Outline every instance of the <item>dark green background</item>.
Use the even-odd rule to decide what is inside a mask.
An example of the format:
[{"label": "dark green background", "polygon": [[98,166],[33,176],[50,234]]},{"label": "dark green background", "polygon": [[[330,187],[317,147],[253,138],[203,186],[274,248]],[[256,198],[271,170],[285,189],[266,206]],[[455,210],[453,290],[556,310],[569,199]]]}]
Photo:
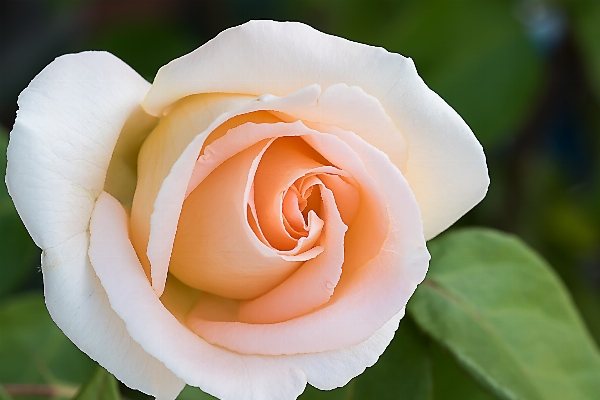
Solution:
[{"label": "dark green background", "polygon": [[[485,148],[492,182],[487,197],[443,236],[429,243],[433,258],[430,275],[409,304],[409,314],[380,362],[344,388],[327,393],[308,388],[304,399],[479,399],[512,398],[535,399],[600,398],[589,379],[600,381],[597,360],[600,322],[600,1],[474,0],[308,0],[290,1],[264,0],[148,0],[144,1],[4,0],[0,3],[0,122],[2,153],[16,113],[16,97],[34,76],[59,54],[93,49],[108,50],[124,60],[150,81],[161,65],[196,48],[225,28],[253,19],[302,20],[320,30],[387,49],[413,58],[424,81],[463,116]],[[19,219],[4,186],[0,184],[0,383],[33,383],[57,386],[67,396],[93,374],[84,397],[93,392],[112,399],[114,386],[110,378],[94,371],[95,364],[77,350],[51,322],[43,304],[39,254]],[[488,231],[460,231],[465,226],[482,226],[514,234],[549,263],[538,261],[520,241]],[[188,387],[180,397],[186,399],[209,397]],[[548,353],[528,354],[529,345],[542,342]],[[130,399],[144,396],[121,386],[121,392]],[[505,371],[492,371],[502,359]],[[475,251],[489,245],[486,255]]]}]

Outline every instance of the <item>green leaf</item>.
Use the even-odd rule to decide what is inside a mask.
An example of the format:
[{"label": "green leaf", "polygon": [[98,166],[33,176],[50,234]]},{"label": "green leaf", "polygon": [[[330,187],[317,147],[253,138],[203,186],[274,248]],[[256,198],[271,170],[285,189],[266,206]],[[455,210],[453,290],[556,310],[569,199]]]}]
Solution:
[{"label": "green leaf", "polygon": [[519,240],[511,236],[484,229],[469,229],[449,233],[429,243],[432,259],[428,277],[409,302],[408,310],[419,326],[436,340],[451,351],[465,368],[498,396],[503,399],[580,399],[596,399],[600,389],[600,355],[581,320],[565,288],[545,262]]},{"label": "green leaf", "polygon": [[[39,251],[30,237],[19,217],[9,195],[3,178],[0,187],[0,298],[4,297],[22,286],[36,271],[36,262],[39,266]],[[6,169],[6,154],[8,139],[3,129],[0,128],[0,175],[4,177]]]},{"label": "green leaf", "polygon": [[117,380],[109,373],[104,369],[99,366],[90,378],[82,387],[74,399],[75,400],[120,400],[121,398],[119,393]]},{"label": "green leaf", "polygon": [[376,364],[341,388],[330,391],[319,391],[311,386],[307,386],[305,393],[298,398],[302,400],[317,400],[324,399],[341,400],[378,399],[382,400],[404,398],[414,400],[427,400],[431,399],[432,384],[431,379],[431,364],[427,352],[428,341],[416,328],[413,321],[405,317],[401,322],[395,337]]},{"label": "green leaf", "polygon": [[0,303],[0,382],[8,384],[43,384],[76,386],[85,381],[97,365],[76,347],[62,332],[50,318],[41,293],[32,293],[14,298]]}]

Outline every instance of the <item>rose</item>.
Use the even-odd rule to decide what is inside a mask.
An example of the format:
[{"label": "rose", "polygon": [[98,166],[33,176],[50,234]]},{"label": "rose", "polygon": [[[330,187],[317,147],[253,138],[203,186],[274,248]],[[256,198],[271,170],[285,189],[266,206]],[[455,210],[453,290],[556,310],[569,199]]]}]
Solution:
[{"label": "rose", "polygon": [[164,66],[151,86],[116,57],[100,51],[61,56],[44,69],[19,97],[19,110],[8,148],[7,184],[18,210],[33,239],[43,249],[42,264],[46,302],[53,319],[73,342],[127,385],[163,399],[174,399],[186,382],[222,399],[285,399],[298,397],[307,382],[323,390],[339,387],[374,363],[392,338],[408,300],[425,275],[429,257],[424,242],[446,228],[483,198],[489,184],[483,150],[464,121],[420,79],[411,60],[384,50],[325,35],[303,24],[255,21],[228,30],[195,51]]}]

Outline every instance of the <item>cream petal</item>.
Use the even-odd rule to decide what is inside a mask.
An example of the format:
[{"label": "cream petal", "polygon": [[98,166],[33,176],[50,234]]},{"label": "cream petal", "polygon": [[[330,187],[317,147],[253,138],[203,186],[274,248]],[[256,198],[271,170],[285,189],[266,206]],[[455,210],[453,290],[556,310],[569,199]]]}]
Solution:
[{"label": "cream petal", "polygon": [[[163,253],[150,257],[158,251],[153,250],[147,245],[151,234],[151,215],[157,207],[155,203],[166,178],[191,141],[196,137],[200,147],[192,157],[197,158],[201,146],[212,129],[208,129],[218,116],[232,109],[236,109],[250,102],[253,98],[246,96],[235,96],[219,94],[208,94],[210,95],[195,96],[182,100],[160,123],[146,139],[138,155],[138,179],[131,212],[132,224],[132,240],[148,276],[152,278],[153,286],[159,295],[164,291],[168,263],[152,262],[152,271],[150,271],[150,261],[157,257],[161,260],[165,258]],[[161,218],[155,218],[154,240],[168,241],[168,231],[163,231]],[[162,199],[159,207],[169,207],[171,202],[177,200],[177,192],[174,188],[174,200]],[[176,181],[184,190],[187,183],[184,178]],[[172,179],[166,182],[167,189],[174,185]],[[178,172],[183,175],[186,171],[185,165]],[[187,167],[189,179],[193,165]],[[169,247],[169,256],[172,238]],[[177,222],[175,217],[175,228]]]},{"label": "cream petal", "polygon": [[[241,302],[239,312],[239,320],[243,322],[263,324],[274,323],[291,319],[308,313],[329,301],[340,278],[344,259],[344,237],[347,227],[342,221],[332,193],[329,189],[322,187],[321,194],[323,201],[325,228],[320,240],[325,251],[317,257],[306,262],[288,278],[278,286],[262,296],[252,300]],[[194,322],[188,319],[188,326],[196,332]],[[202,336],[202,332],[198,331],[198,335]]]},{"label": "cream petal", "polygon": [[[179,110],[182,105],[172,108],[169,115],[179,112],[183,114],[182,118],[173,115],[171,119],[165,119],[165,127],[161,128],[162,123],[150,135],[142,147],[138,162],[139,177],[132,208],[132,240],[146,272],[152,279],[152,285],[159,297],[163,292],[168,270],[168,266],[182,205],[185,198],[208,174],[222,162],[248,146],[244,138],[234,138],[222,148],[229,150],[216,154],[212,154],[213,145],[206,147],[204,154],[198,159],[201,150],[210,133],[226,121],[236,116],[262,110],[278,109],[283,110],[295,108],[302,104],[315,103],[321,91],[318,85],[312,85],[282,98],[266,95],[250,100],[247,96],[215,94],[189,97],[190,107]],[[175,124],[173,129],[166,124]]]},{"label": "cream petal", "polygon": [[[405,139],[408,151],[405,174],[422,212],[426,239],[432,238],[445,229],[480,201],[486,193],[489,182],[483,150],[470,129],[457,113],[436,94],[428,88],[418,75],[412,60],[377,47],[369,46],[322,33],[304,24],[293,22],[253,21],[227,30],[195,51],[171,62],[160,69],[152,87],[144,102],[145,110],[158,116],[164,108],[181,98],[194,93],[219,92],[258,94],[267,93],[284,96],[312,84],[318,84],[324,89],[341,83],[360,87],[364,92],[380,101],[383,108]],[[402,153],[396,148],[383,150],[391,156]]]},{"label": "cream petal", "polygon": [[405,138],[385,111],[380,102],[374,97],[366,93],[358,86],[349,86],[344,83],[338,83],[325,88],[321,94],[317,104],[296,108],[291,115],[298,119],[331,125],[354,132],[370,144],[387,154],[392,162],[402,171],[406,171],[407,149]]},{"label": "cream petal", "polygon": [[146,279],[134,249],[128,239],[127,216],[122,206],[110,195],[104,193],[98,200],[92,221],[92,239],[90,249],[90,256],[112,307],[123,320],[129,333],[133,339],[187,383],[224,400],[249,400],[254,399],[277,400],[293,400],[302,393],[307,381],[320,389],[330,389],[341,386],[373,364],[390,342],[403,314],[403,309],[364,342],[339,350],[287,356],[253,356],[238,354],[219,347],[212,346],[194,334],[165,309]]},{"label": "cream petal", "polygon": [[59,57],[42,71],[19,96],[19,109],[8,147],[7,186],[19,213],[35,242],[43,249],[55,246],[87,230],[95,200],[103,188],[108,166],[119,135],[127,118],[138,108],[150,85],[122,61],[107,52],[86,52]]},{"label": "cream petal", "polygon": [[[405,313],[404,307],[388,321],[367,340],[357,345],[351,346],[345,349],[312,354],[307,354],[287,356],[295,361],[297,366],[305,372],[308,382],[313,386],[322,390],[331,390],[345,385],[350,381],[349,377],[354,377],[363,373],[367,367],[373,366],[392,340],[395,332],[398,328],[399,324]],[[336,357],[336,362],[332,363],[330,359]]]},{"label": "cream petal", "polygon": [[213,171],[190,195],[184,203],[178,225],[169,267],[169,271],[184,283],[195,288],[221,296],[236,299],[250,299],[261,295],[276,286],[289,276],[301,264],[284,260],[276,251],[268,247],[259,240],[247,222],[247,201],[249,188],[252,178],[252,166],[271,146],[272,140],[265,139],[228,159]]},{"label": "cream petal", "polygon": [[129,117],[125,123],[115,147],[108,169],[104,186],[104,190],[112,195],[120,201],[125,206],[131,208],[132,203],[137,183],[137,164],[139,151],[144,141],[157,124],[159,119],[145,113],[140,105]]},{"label": "cream petal", "polygon": [[[389,160],[385,154],[371,146],[352,133],[339,130],[331,130],[336,134],[326,134],[307,129],[301,123],[295,123],[298,129],[304,127],[306,134],[303,138],[332,163],[349,172],[364,189],[372,176],[377,180],[377,188],[372,188],[371,193],[380,193],[390,218],[389,231],[385,223],[387,236],[379,251],[364,263],[347,268],[344,264],[344,272],[329,303],[309,314],[276,324],[251,324],[209,321],[202,321],[202,337],[211,343],[245,354],[268,354],[272,355],[310,353],[348,347],[367,339],[376,330],[403,308],[417,286],[425,278],[429,257],[423,236],[418,206],[410,189],[400,172]],[[374,209],[378,205],[375,198],[370,198],[364,190],[361,205],[372,201]],[[282,124],[274,124],[267,127],[260,127],[260,131],[282,130]],[[371,219],[372,225],[387,219],[384,214]],[[374,235],[370,232],[361,238],[366,242]],[[351,257],[359,259],[365,255],[353,253]],[[364,163],[366,178],[360,169]],[[360,223],[360,211],[354,224]],[[345,137],[344,142],[337,137]]]},{"label": "cream petal", "polygon": [[110,308],[105,292],[91,266],[87,255],[89,222],[96,199],[102,190],[111,156],[126,120],[139,106],[150,85],[119,59],[105,52],[87,52],[59,57],[42,71],[20,95],[18,116],[12,131],[8,154],[7,184],[14,202],[32,237],[43,250],[42,263],[46,304],[53,319],[68,337],[83,351],[130,387],[166,400],[173,400],[185,384],[159,361],[144,351],[127,333],[124,322]]}]

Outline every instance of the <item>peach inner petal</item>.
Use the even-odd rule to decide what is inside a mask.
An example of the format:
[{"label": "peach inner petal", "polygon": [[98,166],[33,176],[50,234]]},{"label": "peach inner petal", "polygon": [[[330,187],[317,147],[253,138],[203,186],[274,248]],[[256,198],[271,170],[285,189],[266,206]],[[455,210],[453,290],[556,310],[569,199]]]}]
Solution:
[{"label": "peach inner petal", "polygon": [[[333,166],[323,164],[328,162],[300,138],[285,137],[277,139],[267,140],[233,156],[213,170],[188,197],[184,202],[169,268],[173,275],[191,287],[221,296],[238,299],[250,299],[263,294],[286,279],[302,262],[315,258],[325,250],[318,242],[324,224],[317,214],[320,209],[319,203],[310,204],[320,197],[311,193],[313,186],[321,183],[315,175],[345,174]],[[301,234],[294,238],[284,223],[283,199],[286,191],[301,193],[302,200],[296,200],[296,225],[302,221]],[[271,252],[265,247],[266,235],[262,235],[269,230],[273,238],[273,226],[290,241],[290,245],[281,249],[271,246]],[[200,159],[222,158],[219,143],[227,143],[227,133],[213,141]],[[237,221],[236,214],[247,221],[249,225],[231,227],[228,222]],[[281,161],[283,173],[269,176],[269,170],[276,169]],[[264,212],[269,204],[271,213]],[[270,220],[278,223],[269,225]],[[298,181],[294,186],[289,183]]]},{"label": "peach inner petal", "polygon": [[295,186],[291,186],[285,193],[283,200],[282,210],[284,222],[286,229],[290,235],[297,239],[307,235],[307,228],[305,220],[300,208],[300,203],[299,192]]},{"label": "peach inner petal", "polygon": [[[379,194],[381,189],[374,179],[365,169],[363,161],[349,146],[332,134],[310,134],[303,137],[311,146],[321,153],[326,155],[329,160],[347,173],[357,183],[359,200],[357,210],[347,231],[345,244],[346,254],[346,270],[352,270],[363,265],[379,253],[389,228],[389,218],[387,214],[387,208],[383,199]],[[339,201],[340,211],[348,208],[352,211],[353,196],[346,201]]]},{"label": "peach inner petal", "polygon": [[308,215],[307,220],[307,232],[308,232],[307,236],[300,237],[294,249],[287,251],[279,251],[278,253],[284,256],[291,256],[300,255],[305,252],[312,248],[320,237],[320,235],[325,223],[314,211],[310,211]]},{"label": "peach inner petal", "polygon": [[[236,108],[251,101],[252,96],[245,96],[217,94],[201,94],[182,99],[168,116],[164,117],[145,140],[138,154],[137,165],[137,181],[132,205],[130,231],[132,242],[147,276],[151,281],[151,270],[150,261],[147,254],[151,230],[151,216],[156,209],[155,202],[159,192],[174,165],[181,157],[182,153],[194,138],[204,141],[206,132],[215,121],[215,117],[232,108]],[[152,281],[153,288],[157,282]]]},{"label": "peach inner petal", "polygon": [[[232,219],[248,221],[245,233],[259,251],[269,250],[281,260],[305,262],[295,273],[292,269],[278,284],[243,297],[211,290],[212,294],[199,297],[187,319],[189,327],[208,341],[242,352],[251,352],[261,347],[251,330],[248,347],[226,332],[236,335],[246,332],[244,326],[290,322],[332,306],[349,293],[347,284],[340,286],[340,293],[331,297],[342,272],[342,264],[346,272],[349,255],[365,262],[376,256],[375,247],[380,249],[387,232],[388,220],[384,201],[376,195],[381,188],[365,170],[360,158],[348,151],[338,139],[307,128],[301,123],[244,124],[229,131],[208,146],[216,151],[206,151],[198,162],[209,159],[212,154],[220,154],[217,143],[232,143],[243,138],[249,143],[280,136],[268,146],[263,140],[263,147],[246,160],[243,168],[239,168],[244,178],[237,182],[235,202],[243,219],[229,215]],[[287,144],[288,150],[279,153],[285,154],[289,151],[318,162],[310,168],[304,168],[277,181],[266,178],[264,188],[275,191],[272,218],[279,222],[278,229],[295,243],[294,247],[283,250],[267,246],[256,233],[264,226],[259,209],[262,205],[258,186],[259,170],[268,153],[277,142],[282,146]],[[364,242],[343,243],[352,231],[367,233]],[[200,184],[197,189],[218,174],[218,170],[226,166],[228,160],[215,169]],[[338,218],[337,222],[328,210],[327,202],[334,205]],[[239,281],[232,280],[233,285],[248,281],[245,276],[238,276]],[[340,246],[331,245],[331,236],[341,241]],[[348,279],[358,264],[351,262]],[[330,262],[336,249],[339,263]],[[230,263],[221,263],[212,267],[228,268]],[[309,143],[309,152],[297,151]],[[227,325],[234,321],[240,321],[235,329]],[[213,183],[218,190],[209,192],[214,194],[225,188]],[[236,260],[243,270],[245,260]],[[233,198],[226,193],[221,200]],[[264,354],[275,354],[280,350],[273,350]],[[193,191],[186,202],[196,195]],[[215,201],[219,206],[223,206],[223,201]],[[256,164],[256,174],[251,172]],[[327,160],[318,154],[326,154]],[[294,229],[288,221],[294,221]],[[330,234],[336,229],[339,234]],[[291,200],[284,201],[289,194]],[[179,253],[174,249],[174,257]]]},{"label": "peach inner petal", "polygon": [[[260,110],[235,116],[225,121],[211,132],[207,137],[203,144],[200,152],[199,159],[204,159],[209,157],[215,159],[225,160],[229,157],[223,154],[218,150],[223,150],[227,152],[228,148],[221,146],[209,146],[213,143],[224,136],[231,129],[249,122],[262,124],[267,123],[274,123],[281,122],[280,119],[267,111]],[[201,164],[197,164],[192,174],[186,193],[186,198],[194,188],[208,175],[215,166],[205,165]]]},{"label": "peach inner petal", "polygon": [[[202,174],[190,187],[199,163],[204,165],[204,171],[213,169],[226,159],[259,141],[256,136],[242,137],[233,140],[222,158],[198,157],[207,138],[214,129],[235,116],[262,110],[280,110],[293,109],[303,104],[314,103],[320,94],[320,86],[312,85],[284,97],[264,95],[257,98],[253,96],[227,93],[202,94],[190,96],[178,102],[145,141],[138,158],[138,180],[132,208],[131,225],[131,232],[134,245],[155,292],[159,297],[164,290],[179,217],[186,194],[206,176]],[[178,113],[179,117],[169,118]]]},{"label": "peach inner petal", "polygon": [[248,188],[252,173],[252,167],[272,142],[266,139],[230,158],[214,170],[188,197],[184,202],[174,243],[169,269],[172,274],[189,286],[221,296],[236,299],[247,299],[257,297],[282,282],[300,265],[300,261],[287,261],[273,250],[262,244],[248,224],[239,222],[248,220],[247,211]]},{"label": "peach inner petal", "polygon": [[[347,172],[338,175],[343,181],[357,185],[358,206],[354,216],[353,205],[348,205],[348,218],[353,220],[345,236],[346,243],[342,247],[343,272],[332,296],[317,308],[301,310],[293,308],[299,305],[288,301],[285,293],[295,293],[291,280],[288,289],[275,296],[276,290],[283,287],[290,279],[258,299],[240,302],[239,318],[241,322],[212,321],[188,316],[187,325],[196,333],[209,342],[245,354],[288,354],[342,347],[364,340],[385,321],[404,306],[418,281],[412,278],[413,265],[423,266],[421,251],[425,248],[415,237],[423,239],[420,219],[412,214],[418,209],[408,186],[398,170],[385,158],[368,146],[366,151],[369,171],[357,152],[365,144],[359,143],[358,148],[353,148],[333,134],[324,134],[314,130],[301,128],[306,132],[301,138],[322,154],[334,165]],[[328,172],[312,170],[294,184],[302,198],[328,189],[321,180]],[[300,271],[309,263],[315,264],[325,257],[330,246],[326,245],[323,253],[303,265],[292,276],[301,275]],[[325,212],[325,202],[312,207],[307,202],[306,208]],[[328,238],[329,218],[325,218],[323,240]],[[390,217],[394,218],[394,227],[402,226],[401,230],[390,230]],[[354,241],[348,243],[350,231],[355,231]],[[280,125],[276,124],[266,129],[276,132]],[[338,181],[331,184],[344,188],[344,184]],[[340,321],[338,315],[353,316]],[[312,279],[319,276],[318,271],[312,271]],[[335,210],[343,209],[340,201]],[[332,197],[337,203],[336,194],[331,191]],[[302,289],[302,282],[297,282],[298,287]],[[312,305],[307,298],[303,303]],[[344,195],[338,194],[340,200],[344,199]],[[357,325],[351,321],[362,321]],[[304,333],[300,334],[295,329],[299,329]],[[242,313],[242,306],[247,307]]]},{"label": "peach inner petal", "polygon": [[336,174],[323,174],[319,176],[325,186],[331,190],[335,197],[339,212],[344,223],[349,226],[351,225],[358,211],[360,203],[360,195],[356,182],[348,182],[349,179]]},{"label": "peach inner petal", "polygon": [[[240,302],[239,317],[241,322],[254,323],[276,323],[301,316],[328,302],[341,276],[344,257],[344,236],[347,229],[344,219],[351,222],[357,213],[360,199],[357,181],[349,174],[329,164],[327,160],[317,153],[300,137],[286,137],[274,140],[262,156],[258,165],[247,208],[250,212],[249,222],[258,237],[264,240],[263,231],[270,230],[271,239],[275,230],[278,235],[286,235],[295,246],[289,250],[277,250],[280,255],[295,254],[302,255],[316,251],[323,252],[317,257],[311,256],[305,264],[275,288],[253,300],[248,300]],[[196,326],[203,318],[201,308],[213,304],[198,301],[188,319],[189,323]],[[323,222],[317,215],[322,212],[326,213],[328,222]],[[288,219],[293,222],[294,228],[288,223]],[[318,240],[321,245],[313,247]],[[300,259],[289,256],[285,259]],[[330,184],[332,191],[324,182]],[[322,228],[329,222],[329,227]],[[209,319],[214,321],[214,315]]]},{"label": "peach inner petal", "polygon": [[239,312],[239,318],[242,322],[263,324],[285,321],[303,315],[328,302],[333,293],[342,273],[342,267],[344,260],[344,235],[347,229],[340,216],[332,193],[329,189],[322,187],[320,191],[323,202],[325,226],[321,239],[325,250],[321,255],[306,262],[293,274],[278,286],[256,299],[241,302]]},{"label": "peach inner petal", "polygon": [[278,250],[291,250],[296,246],[297,240],[286,230],[283,218],[283,202],[285,192],[295,180],[302,176],[309,170],[322,166],[327,162],[300,138],[294,137],[277,139],[263,155],[257,170],[254,182],[254,201],[256,208],[257,222],[269,243]]}]

